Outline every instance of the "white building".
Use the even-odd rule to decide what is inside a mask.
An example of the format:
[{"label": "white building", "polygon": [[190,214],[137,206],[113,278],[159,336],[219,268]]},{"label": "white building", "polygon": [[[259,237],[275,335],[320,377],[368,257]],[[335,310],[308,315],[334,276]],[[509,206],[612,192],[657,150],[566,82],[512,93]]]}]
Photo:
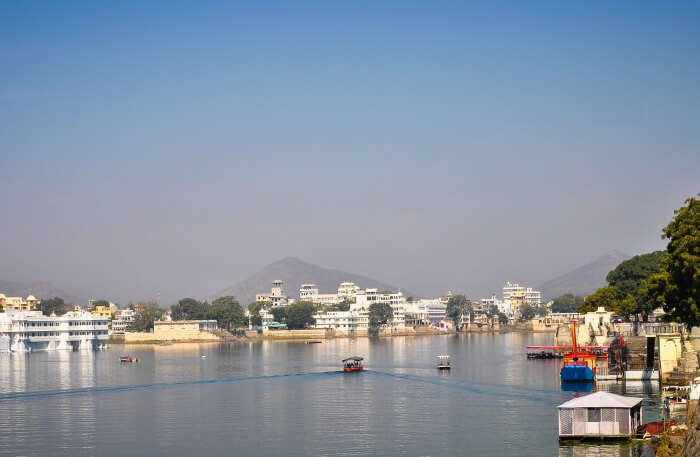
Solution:
[{"label": "white building", "polygon": [[353,282],[344,282],[339,285],[337,292],[337,295],[343,299],[347,299],[354,300],[356,293],[360,290],[358,286]]},{"label": "white building", "polygon": [[520,284],[507,282],[503,289],[503,301],[510,301],[511,305],[518,304],[527,303],[533,306],[540,306],[542,303],[541,292],[528,287],[518,285]]},{"label": "white building", "polygon": [[55,316],[45,316],[39,311],[17,311],[11,310],[0,314],[0,352],[19,352],[51,350],[96,349],[104,347],[108,336],[109,319],[103,317],[95,316],[88,312],[69,312],[59,317]]},{"label": "white building", "polygon": [[369,310],[369,306],[374,303],[385,303],[391,306],[393,313],[392,321],[390,326],[396,328],[405,328],[405,310],[406,302],[405,298],[401,292],[384,292],[380,293],[376,288],[369,288],[364,290],[360,289],[356,294],[356,298],[355,303],[351,305],[350,311],[361,310]]},{"label": "white building", "polygon": [[446,312],[447,305],[439,298],[433,298],[431,299],[418,299],[405,304],[405,320],[407,325],[430,325],[445,320]]},{"label": "white building", "polygon": [[256,301],[267,302],[271,303],[272,307],[286,306],[295,302],[293,298],[289,297],[284,293],[283,286],[283,281],[279,280],[273,280],[272,287],[270,293],[262,293],[256,294]]},{"label": "white building", "polygon": [[117,310],[116,315],[111,324],[111,333],[117,335],[123,335],[134,320],[135,316],[135,312],[130,309],[125,309],[123,310]]},{"label": "white building", "polygon": [[499,311],[507,315],[510,315],[512,310],[510,300],[499,300],[494,293],[490,298],[482,298],[480,301],[484,309],[488,309],[490,306],[495,305]]},{"label": "white building", "polygon": [[315,328],[331,328],[340,330],[353,331],[363,329],[367,329],[369,326],[369,312],[365,310],[357,310],[353,311],[334,311],[316,314],[314,317],[316,320]]},{"label": "white building", "polygon": [[338,294],[319,294],[319,288],[314,284],[302,284],[299,291],[300,301],[305,301],[312,302],[316,304],[329,305],[340,303],[345,298],[341,298]]}]

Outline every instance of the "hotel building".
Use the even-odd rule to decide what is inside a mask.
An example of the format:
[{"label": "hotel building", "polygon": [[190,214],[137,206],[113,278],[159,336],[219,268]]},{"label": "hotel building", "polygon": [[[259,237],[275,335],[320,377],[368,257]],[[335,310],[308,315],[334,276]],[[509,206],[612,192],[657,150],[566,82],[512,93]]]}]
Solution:
[{"label": "hotel building", "polygon": [[98,349],[104,347],[108,338],[108,330],[109,320],[103,317],[95,316],[90,313],[72,311],[60,316],[45,316],[39,311],[19,311],[11,310],[0,314],[0,352],[23,352],[53,350]]}]

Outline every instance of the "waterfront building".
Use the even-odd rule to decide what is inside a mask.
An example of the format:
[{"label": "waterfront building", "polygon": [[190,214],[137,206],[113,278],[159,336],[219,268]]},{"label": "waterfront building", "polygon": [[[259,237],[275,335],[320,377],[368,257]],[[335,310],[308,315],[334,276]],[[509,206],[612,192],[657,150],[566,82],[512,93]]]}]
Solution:
[{"label": "waterfront building", "polygon": [[160,320],[154,322],[154,328],[152,332],[125,332],[125,342],[154,341],[217,341],[220,337],[215,333],[218,329],[216,320],[192,320],[168,321]]},{"label": "waterfront building", "polygon": [[274,315],[268,310],[264,308],[261,308],[259,312],[261,319],[262,328],[265,330],[269,328],[270,324],[274,323]]},{"label": "waterfront building", "polygon": [[490,298],[483,298],[479,301],[486,310],[491,306],[496,306],[499,311],[507,315],[511,315],[512,309],[510,300],[499,300],[494,293]]},{"label": "waterfront building", "polygon": [[542,303],[541,292],[528,287],[518,285],[520,284],[507,282],[503,289],[503,300],[506,301],[510,300],[511,304],[511,309],[517,309],[516,303],[519,305],[525,303],[527,303],[533,306],[540,306]]},{"label": "waterfront building", "polygon": [[260,293],[256,294],[256,301],[268,302],[271,303],[272,307],[286,306],[295,302],[293,298],[287,296],[283,289],[283,281],[279,280],[273,280],[272,287],[269,293]]},{"label": "waterfront building", "polygon": [[37,306],[40,302],[32,294],[28,295],[25,299],[21,297],[8,297],[1,293],[0,294],[0,306],[5,310],[25,311],[29,311],[36,310]]},{"label": "waterfront building", "polygon": [[641,406],[642,398],[636,397],[628,397],[601,391],[570,400],[558,406],[559,439],[592,438],[616,438],[631,437],[636,434],[636,430],[642,423],[642,411]]},{"label": "waterfront building", "polygon": [[365,310],[355,310],[353,311],[333,311],[322,313],[317,313],[314,317],[316,320],[315,328],[326,328],[350,331],[355,331],[369,328],[369,312]]},{"label": "waterfront building", "polygon": [[85,312],[72,311],[60,316],[45,316],[39,311],[20,311],[10,310],[0,314],[0,352],[21,352],[51,350],[94,349],[103,348],[108,337],[108,319]]},{"label": "waterfront building", "polygon": [[342,282],[339,286],[337,290],[337,294],[341,299],[341,301],[345,299],[354,300],[356,293],[361,289],[353,282]]},{"label": "waterfront building", "polygon": [[111,333],[115,335],[123,335],[134,320],[135,316],[135,311],[128,309],[122,310],[117,310],[115,317],[112,321],[111,326]]},{"label": "waterfront building", "polygon": [[356,298],[355,303],[351,305],[350,311],[359,310],[369,310],[369,306],[373,303],[385,303],[391,306],[393,313],[393,317],[390,326],[394,328],[405,328],[405,312],[406,300],[401,291],[395,293],[390,291],[380,292],[375,288],[369,288],[364,290],[360,289],[356,294]]},{"label": "waterfront building", "polygon": [[405,304],[405,324],[413,326],[426,325],[431,325],[444,320],[446,315],[446,309],[447,305],[440,300],[440,298],[434,298],[430,299],[417,299],[412,302]]},{"label": "waterfront building", "polygon": [[344,299],[338,294],[319,294],[319,288],[314,284],[302,284],[299,291],[300,301],[307,301],[322,305],[333,305],[339,303]]}]

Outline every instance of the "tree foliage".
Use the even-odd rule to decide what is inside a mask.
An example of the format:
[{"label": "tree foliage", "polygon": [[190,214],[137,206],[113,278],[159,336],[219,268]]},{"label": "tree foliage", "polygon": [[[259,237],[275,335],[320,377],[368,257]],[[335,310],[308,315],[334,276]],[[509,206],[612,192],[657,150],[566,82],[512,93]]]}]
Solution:
[{"label": "tree foliage", "polygon": [[661,260],[665,252],[661,251],[656,251],[651,253],[639,255],[633,257],[620,263],[616,268],[609,272],[606,278],[608,285],[616,287],[617,297],[620,301],[630,295],[635,296],[640,288],[643,281],[659,271]]},{"label": "tree foliage", "polygon": [[691,326],[700,326],[700,200],[692,197],[686,200],[686,205],[674,211],[674,217],[663,230],[662,239],[669,239],[666,251],[661,261],[659,272],[653,275],[643,285],[641,295],[654,306],[661,305],[671,318]]},{"label": "tree foliage", "polygon": [[553,300],[553,303],[551,308],[552,312],[561,313],[571,313],[576,312],[579,307],[584,303],[584,297],[574,295],[570,293],[568,293],[558,297]]},{"label": "tree foliage", "polygon": [[446,316],[451,319],[455,324],[455,326],[459,325],[460,320],[461,316],[468,313],[471,317],[473,310],[472,306],[468,299],[463,295],[457,295],[451,296],[448,302],[446,308]]},{"label": "tree foliage", "polygon": [[280,307],[275,307],[271,309],[275,321],[281,323],[285,323],[287,319],[287,307],[279,306]]},{"label": "tree foliage", "polygon": [[393,316],[393,310],[389,304],[385,303],[372,303],[369,307],[369,321],[370,327],[374,328],[388,324],[392,320]]},{"label": "tree foliage", "polygon": [[207,313],[209,319],[216,319],[218,327],[229,330],[233,328],[244,326],[246,321],[243,309],[233,296],[223,296],[225,297],[220,297],[213,301],[212,304]]},{"label": "tree foliage", "polygon": [[199,301],[192,298],[183,298],[176,304],[171,306],[171,318],[174,320],[193,320],[206,319],[210,306],[208,303]]},{"label": "tree foliage", "polygon": [[313,316],[317,309],[316,305],[314,303],[306,301],[302,301],[286,306],[286,324],[289,329],[302,329],[315,324],[315,320]]},{"label": "tree foliage", "polygon": [[135,313],[133,322],[129,325],[128,330],[131,331],[144,332],[153,330],[154,321],[161,319],[164,313],[164,310],[154,303],[148,303],[143,306],[143,311]]},{"label": "tree foliage", "polygon": [[579,305],[578,312],[581,313],[596,311],[598,307],[603,307],[608,311],[616,311],[618,307],[617,290],[615,286],[605,286],[597,290],[592,294],[585,297],[583,304]]},{"label": "tree foliage", "polygon": [[262,325],[262,320],[260,314],[260,310],[270,305],[269,302],[257,301],[248,304],[248,310],[250,317],[250,321],[251,325],[258,326]]},{"label": "tree foliage", "polygon": [[46,299],[41,300],[37,307],[44,315],[49,316],[54,313],[59,316],[65,313],[70,310],[70,305],[66,304],[62,298],[58,297]]}]

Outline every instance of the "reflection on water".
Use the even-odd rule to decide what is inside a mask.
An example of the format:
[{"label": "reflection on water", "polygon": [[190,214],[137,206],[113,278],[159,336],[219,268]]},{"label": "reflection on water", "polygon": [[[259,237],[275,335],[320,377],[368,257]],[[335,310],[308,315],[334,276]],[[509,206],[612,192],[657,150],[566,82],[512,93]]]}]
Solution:
[{"label": "reflection on water", "polygon": [[574,446],[560,446],[559,453],[559,457],[654,457],[655,454],[652,448],[643,444],[625,444],[621,443],[615,444],[597,444],[584,443]]},{"label": "reflection on water", "polygon": [[[515,333],[498,335],[451,335],[373,339],[340,339],[312,345],[301,342],[265,342],[116,346],[100,352],[58,352],[0,356],[0,425],[0,455],[109,457],[127,455],[171,456],[210,455],[262,456],[279,455],[494,456],[643,456],[644,447],[621,444],[560,446],[557,437],[556,406],[593,388],[585,385],[573,391],[561,390],[557,360],[526,360],[525,344],[545,344],[550,336]],[[609,383],[594,388],[644,397],[644,419],[659,417],[658,385]],[[364,373],[342,374],[340,360],[350,355],[363,355],[367,369]],[[451,354],[452,368],[448,373],[434,368],[437,354]],[[139,363],[121,364],[119,355],[137,356]]]}]

